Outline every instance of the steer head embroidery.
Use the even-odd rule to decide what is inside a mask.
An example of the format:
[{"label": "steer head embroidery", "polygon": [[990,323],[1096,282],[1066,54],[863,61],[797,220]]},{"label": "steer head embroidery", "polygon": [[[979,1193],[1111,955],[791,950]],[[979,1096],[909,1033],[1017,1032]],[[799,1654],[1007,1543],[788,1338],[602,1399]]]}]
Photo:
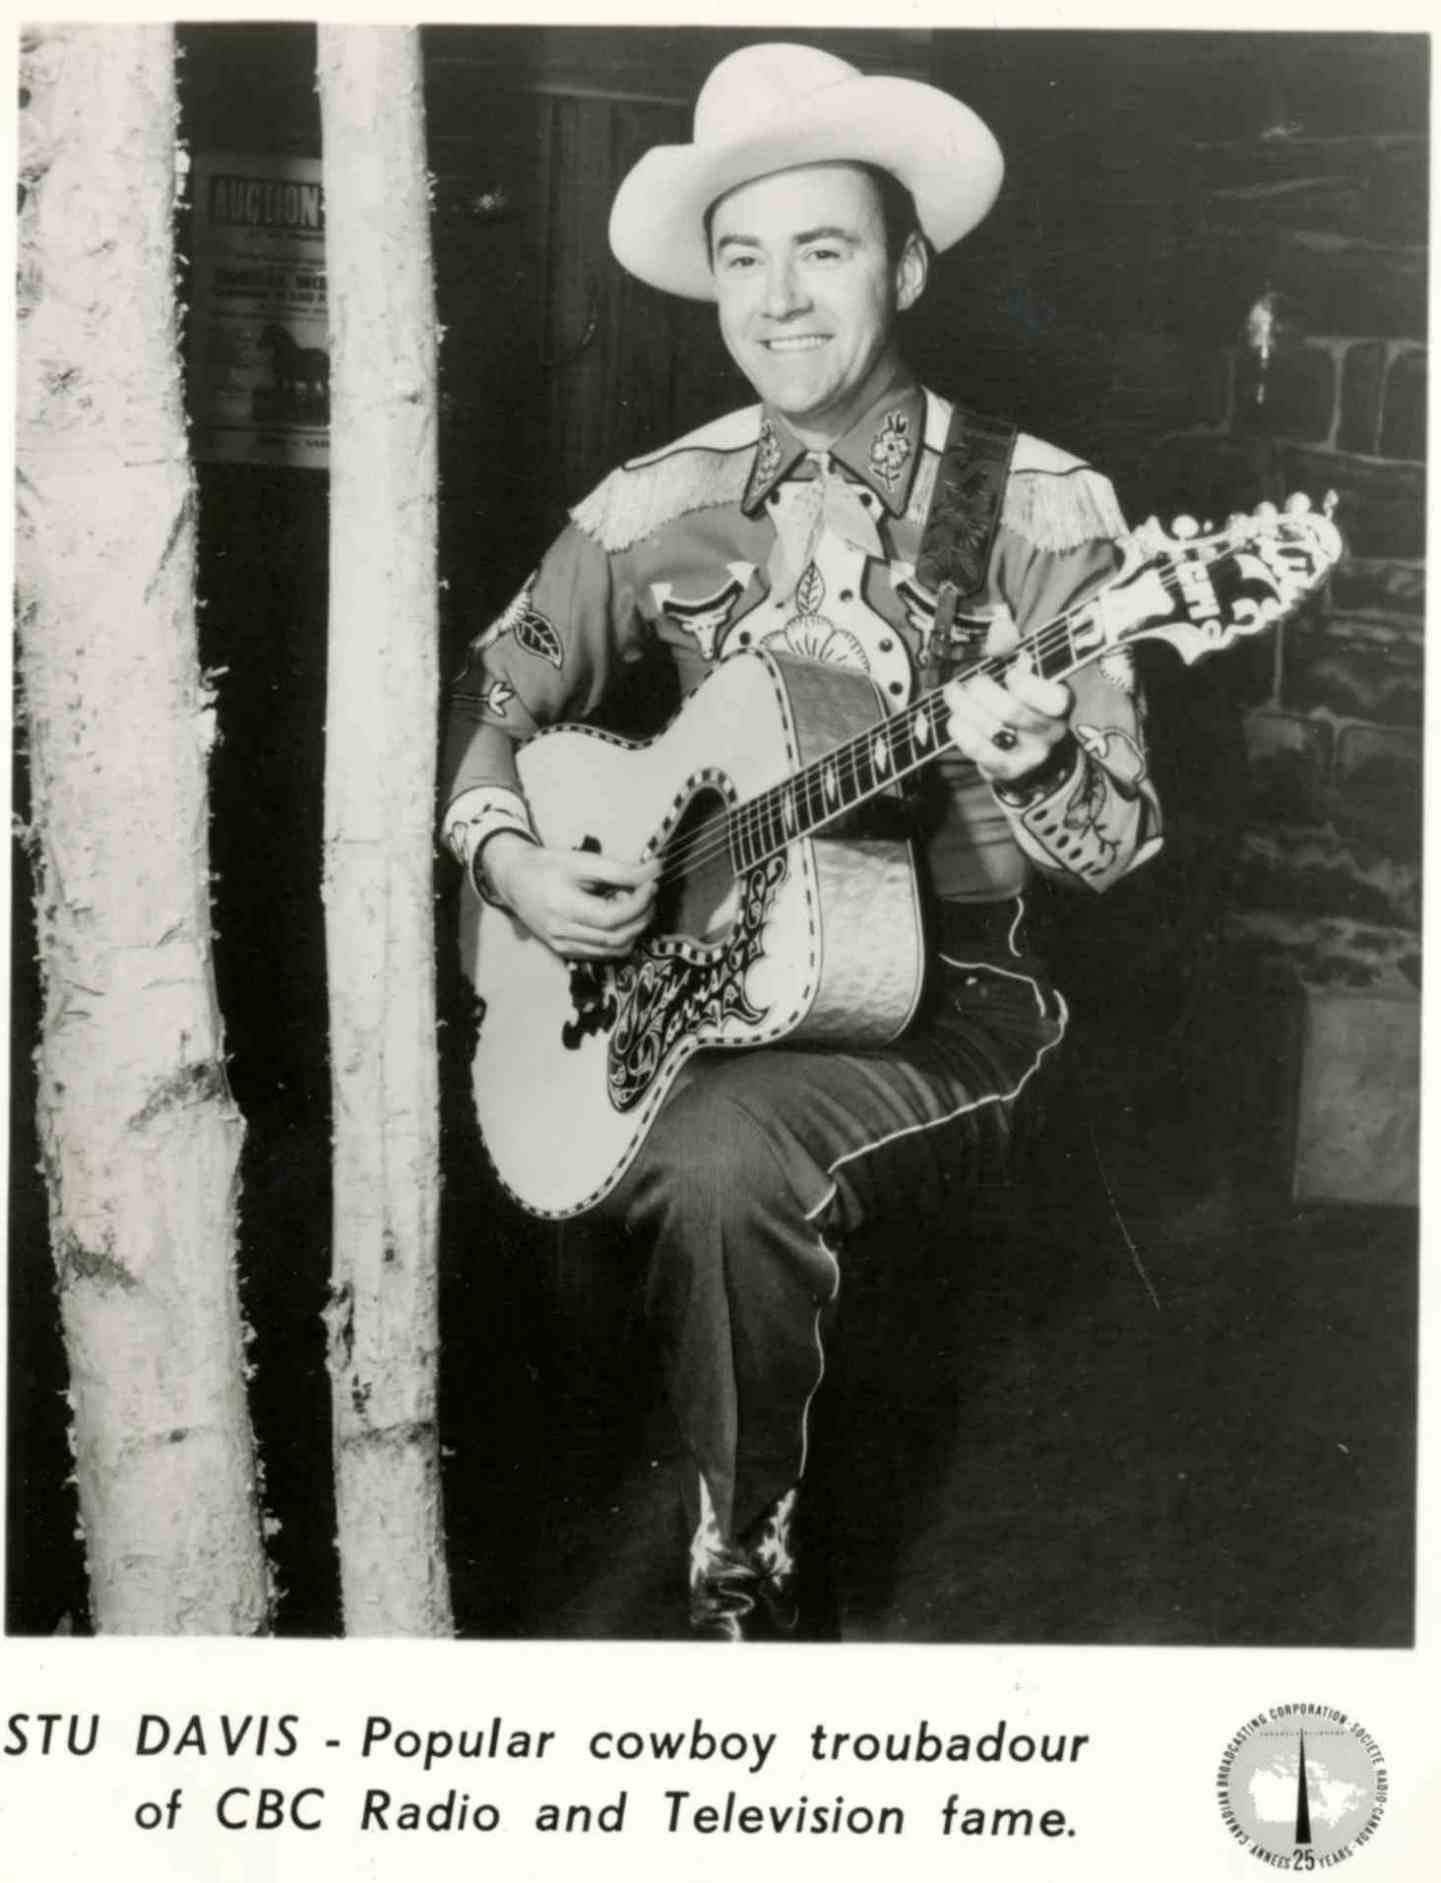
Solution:
[{"label": "steer head embroidery", "polygon": [[754,571],[754,565],[743,562],[733,562],[726,565],[731,579],[721,588],[708,595],[692,599],[682,599],[675,596],[673,583],[665,582],[652,583],[652,594],[662,614],[695,641],[702,658],[709,662],[715,660],[719,638],[729,623],[736,604],[744,593]]}]

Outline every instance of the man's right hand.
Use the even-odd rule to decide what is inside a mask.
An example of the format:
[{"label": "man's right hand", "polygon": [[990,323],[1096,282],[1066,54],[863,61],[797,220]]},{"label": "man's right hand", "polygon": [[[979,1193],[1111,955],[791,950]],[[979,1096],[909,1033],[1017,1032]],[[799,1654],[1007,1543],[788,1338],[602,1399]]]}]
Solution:
[{"label": "man's right hand", "polygon": [[653,911],[660,862],[626,862],[594,852],[561,850],[539,846],[513,832],[500,832],[486,844],[480,866],[494,894],[522,924],[561,957],[582,960],[624,958],[647,927]]}]

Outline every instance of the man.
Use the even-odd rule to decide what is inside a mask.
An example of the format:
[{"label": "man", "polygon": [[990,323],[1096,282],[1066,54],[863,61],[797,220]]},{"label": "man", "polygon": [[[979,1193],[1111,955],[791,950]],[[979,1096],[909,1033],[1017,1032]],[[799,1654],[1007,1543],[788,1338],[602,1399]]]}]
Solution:
[{"label": "man", "polygon": [[[739,51],[714,70],[698,100],[693,144],[650,151],[620,185],[610,227],[621,264],[660,289],[717,302],[723,341],[760,402],[616,471],[582,504],[510,610],[476,640],[452,710],[444,834],[481,891],[567,960],[619,961],[645,933],[656,899],[656,863],[543,846],[516,778],[514,751],[538,726],[593,713],[627,664],[660,645],[689,692],[714,665],[749,647],[865,670],[894,708],[1056,617],[1116,569],[1122,522],[1107,482],[1066,454],[959,411],[915,383],[900,355],[896,321],[925,291],[932,254],[953,245],[985,215],[999,188],[1002,158],[987,128],[961,103],[913,81],[869,77],[816,49],[772,44]],[[1005,674],[947,685],[951,744],[918,797],[935,948],[923,1016],[898,1043],[879,1051],[771,1049],[701,1055],[671,1091],[625,1176],[599,1206],[646,1249],[645,1298],[685,1446],[692,1628],[700,1636],[740,1640],[795,1627],[794,1521],[844,1241],[888,1206],[910,1214],[944,1185],[954,1198],[1006,1147],[1015,1102],[1064,1031],[1065,1011],[1022,939],[1023,892],[1033,872],[1103,890],[1160,844],[1130,670],[1114,658],[1059,685],[1022,659]]]}]

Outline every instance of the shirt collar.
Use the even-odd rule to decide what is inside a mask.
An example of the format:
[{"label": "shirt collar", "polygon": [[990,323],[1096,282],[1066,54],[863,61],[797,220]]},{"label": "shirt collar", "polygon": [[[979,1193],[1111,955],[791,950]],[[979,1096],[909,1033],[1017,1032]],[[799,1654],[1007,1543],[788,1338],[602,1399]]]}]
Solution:
[{"label": "shirt collar", "polygon": [[[872,489],[893,517],[905,513],[924,437],[924,397],[918,384],[902,377],[888,388],[830,449],[830,455],[853,476]],[[748,514],[754,514],[778,484],[791,474],[808,450],[781,414],[766,405],[761,412],[756,450],[741,507]]]}]

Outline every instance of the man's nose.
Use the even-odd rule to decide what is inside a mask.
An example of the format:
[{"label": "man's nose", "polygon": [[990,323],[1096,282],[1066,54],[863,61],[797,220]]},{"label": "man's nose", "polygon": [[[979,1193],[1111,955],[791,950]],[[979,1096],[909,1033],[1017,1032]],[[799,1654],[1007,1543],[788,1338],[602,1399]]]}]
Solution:
[{"label": "man's nose", "polygon": [[806,305],[806,296],[794,261],[787,258],[774,260],[768,265],[764,286],[763,308],[766,314],[775,319],[786,318]]}]

